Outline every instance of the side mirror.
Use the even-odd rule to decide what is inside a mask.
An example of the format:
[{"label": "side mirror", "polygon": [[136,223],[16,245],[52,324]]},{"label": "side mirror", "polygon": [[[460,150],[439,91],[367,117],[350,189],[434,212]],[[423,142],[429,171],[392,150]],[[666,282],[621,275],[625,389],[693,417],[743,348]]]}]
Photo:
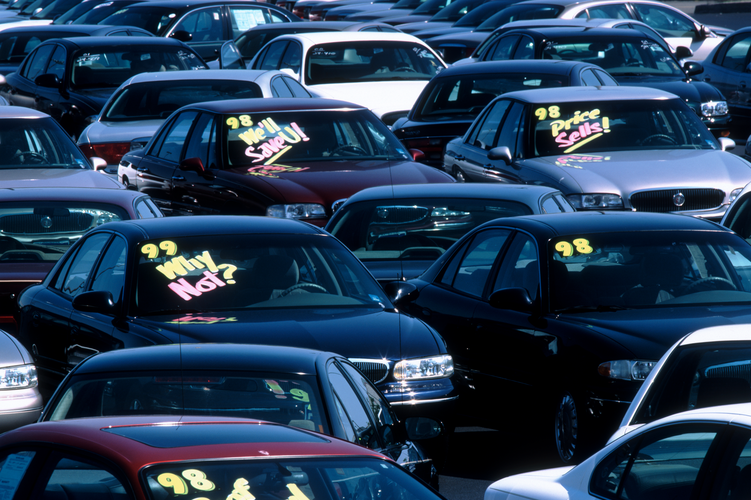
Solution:
[{"label": "side mirror", "polygon": [[691,49],[685,46],[678,46],[675,50],[674,54],[677,59],[679,60],[694,56],[693,55],[693,53]]},{"label": "side mirror", "polygon": [[239,50],[233,40],[230,40],[221,45],[219,59],[219,69],[246,69],[246,65]]},{"label": "side mirror", "polygon": [[190,32],[183,30],[178,30],[169,35],[170,38],[173,38],[182,42],[188,42],[192,41],[193,36]]},{"label": "side mirror", "polygon": [[491,160],[503,160],[506,165],[510,165],[512,160],[510,150],[507,146],[501,146],[492,149],[488,152],[487,157]]},{"label": "side mirror", "polygon": [[443,434],[444,432],[443,426],[438,421],[425,417],[409,417],[404,420],[408,439],[413,441],[418,440],[424,440],[437,437]]},{"label": "side mirror", "polygon": [[183,171],[190,171],[198,173],[200,175],[205,175],[206,171],[203,164],[201,158],[196,157],[184,159],[179,165],[179,169]]},{"label": "side mirror", "polygon": [[95,171],[102,171],[102,172],[106,169],[107,165],[107,161],[99,157],[90,157],[89,160],[92,166]]},{"label": "side mirror", "polygon": [[81,293],[73,299],[72,304],[73,308],[80,311],[108,314],[112,314],[114,312],[115,306],[112,295],[109,291],[99,290],[101,291],[92,291]]},{"label": "side mirror", "polygon": [[495,308],[505,310],[513,310],[521,312],[531,312],[533,308],[533,302],[526,289],[518,287],[499,289],[492,293],[489,298],[490,305]]},{"label": "side mirror", "polygon": [[408,282],[398,281],[395,281],[388,283],[384,286],[384,290],[392,303],[396,305],[410,302],[418,297],[419,291],[414,284]]},{"label": "side mirror", "polygon": [[703,72],[703,66],[699,63],[691,61],[687,61],[689,62],[684,63],[683,68],[688,76],[693,76],[699,74]]},{"label": "side mirror", "polygon": [[47,73],[39,76],[35,80],[35,84],[38,86],[48,88],[59,88],[63,85],[61,81],[56,75]]},{"label": "side mirror", "polygon": [[718,140],[720,144],[723,151],[729,151],[735,149],[736,145],[735,141],[727,137],[720,137]]}]

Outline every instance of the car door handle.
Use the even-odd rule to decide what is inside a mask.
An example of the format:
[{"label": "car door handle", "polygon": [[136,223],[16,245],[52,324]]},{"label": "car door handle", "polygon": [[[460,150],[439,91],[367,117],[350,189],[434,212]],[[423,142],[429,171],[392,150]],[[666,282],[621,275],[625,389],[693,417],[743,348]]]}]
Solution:
[{"label": "car door handle", "polygon": [[458,161],[462,161],[466,159],[465,158],[464,156],[459,154],[460,155],[452,155],[454,159]]},{"label": "car door handle", "polygon": [[148,173],[149,171],[149,169],[145,167],[139,167],[138,169],[137,167],[137,172],[140,173]]},{"label": "car door handle", "polygon": [[186,179],[184,176],[176,175],[172,177],[172,181],[182,182],[186,180]]}]

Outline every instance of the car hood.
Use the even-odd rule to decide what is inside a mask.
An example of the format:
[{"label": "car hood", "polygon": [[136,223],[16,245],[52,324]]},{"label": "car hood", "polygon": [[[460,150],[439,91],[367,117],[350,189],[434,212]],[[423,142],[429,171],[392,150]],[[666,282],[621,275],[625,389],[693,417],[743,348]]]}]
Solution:
[{"label": "car hood", "polygon": [[[396,111],[409,111],[428,82],[428,80],[408,81],[401,80],[386,82],[382,81],[376,82],[364,82],[340,84],[329,84],[309,85],[308,89],[322,97],[348,101],[367,107],[379,117],[386,113]],[[407,77],[411,74],[405,73]]]},{"label": "car hood", "polygon": [[591,193],[596,192],[621,193],[626,203],[631,194],[637,191],[682,188],[719,188],[729,194],[731,190],[745,186],[751,178],[751,164],[740,158],[727,152],[715,150],[646,150],[642,151],[621,151],[586,154],[566,154],[523,160],[520,164],[545,172],[549,177],[562,185],[562,191]]},{"label": "car hood", "polygon": [[445,348],[435,332],[419,320],[391,310],[359,308],[325,308],[263,309],[166,316],[139,317],[135,320],[142,325],[169,335],[166,330],[177,333],[172,340],[176,342],[213,342],[293,346],[335,352],[350,358],[387,359],[393,360],[445,353]]},{"label": "car hood", "polygon": [[57,168],[21,168],[17,169],[0,169],[0,182],[3,188],[46,187],[72,187],[124,189],[124,186],[111,177],[103,173],[92,170]]},{"label": "car hood", "polygon": [[102,121],[98,121],[91,124],[85,132],[91,144],[117,142],[129,142],[137,138],[144,138],[153,136],[164,121],[164,119],[158,119],[154,120],[146,120],[122,122]]}]

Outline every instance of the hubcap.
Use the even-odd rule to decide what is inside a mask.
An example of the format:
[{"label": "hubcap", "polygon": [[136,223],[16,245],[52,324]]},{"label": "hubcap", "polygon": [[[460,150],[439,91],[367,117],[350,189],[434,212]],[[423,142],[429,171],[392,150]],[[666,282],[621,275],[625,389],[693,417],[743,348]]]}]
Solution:
[{"label": "hubcap", "polygon": [[555,435],[557,451],[561,459],[567,463],[572,461],[576,450],[578,431],[578,419],[576,406],[574,400],[570,394],[565,394],[562,398],[556,413],[555,424]]},{"label": "hubcap", "polygon": [[458,182],[462,183],[466,182],[465,176],[461,170],[456,170],[454,173],[454,175],[457,181]]}]

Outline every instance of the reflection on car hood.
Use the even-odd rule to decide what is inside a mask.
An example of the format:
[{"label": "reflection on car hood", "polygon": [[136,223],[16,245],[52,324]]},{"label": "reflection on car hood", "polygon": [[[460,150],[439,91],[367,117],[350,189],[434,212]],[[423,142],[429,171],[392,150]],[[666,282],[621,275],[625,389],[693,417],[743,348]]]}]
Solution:
[{"label": "reflection on car hood", "polygon": [[93,144],[115,142],[129,142],[137,138],[141,138],[150,137],[154,135],[165,119],[156,119],[154,120],[142,120],[123,122],[108,122],[98,121],[93,123],[87,128],[86,133],[89,141]]},{"label": "reflection on car hood", "polygon": [[140,317],[135,321],[153,329],[168,330],[180,333],[179,341],[247,343],[292,346],[335,352],[347,357],[381,359],[396,359],[432,355],[441,352],[437,339],[430,328],[420,321],[400,313],[373,308],[358,307],[354,308],[287,308],[208,312],[202,314]]},{"label": "reflection on car hood", "polygon": [[622,193],[625,201],[634,191],[676,188],[714,188],[726,190],[726,195],[733,189],[745,186],[751,179],[751,164],[731,153],[715,150],[647,150],[641,151],[566,154],[538,158],[522,161],[523,165],[548,172],[554,180],[562,178],[566,190],[577,192],[599,192]]},{"label": "reflection on car hood", "polygon": [[86,187],[124,189],[124,186],[108,175],[92,170],[57,168],[21,168],[19,169],[0,169],[0,182],[3,188],[44,187]]},{"label": "reflection on car hood", "polygon": [[[396,111],[406,111],[410,110],[429,80],[410,81],[406,80],[396,80],[395,81],[361,82],[338,84],[327,84],[311,85],[307,88],[322,97],[348,101],[367,107],[379,117],[386,113]],[[404,72],[404,78],[413,77],[414,73]]]}]

